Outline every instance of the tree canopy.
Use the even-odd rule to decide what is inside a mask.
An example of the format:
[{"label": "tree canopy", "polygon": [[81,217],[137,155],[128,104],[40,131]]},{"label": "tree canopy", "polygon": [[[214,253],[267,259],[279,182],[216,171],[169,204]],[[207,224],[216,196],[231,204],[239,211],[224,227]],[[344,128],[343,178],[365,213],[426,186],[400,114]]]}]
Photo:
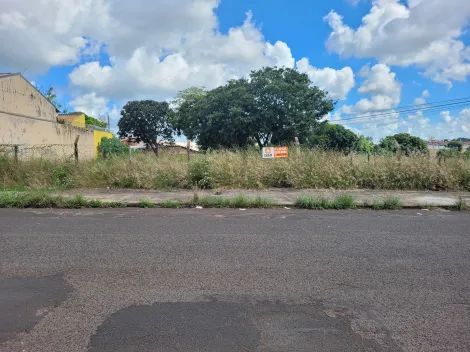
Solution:
[{"label": "tree canopy", "polygon": [[231,80],[225,85],[206,92],[198,90],[185,91],[178,101],[174,122],[176,129],[191,139],[196,139],[202,149],[245,147],[256,143],[260,147],[272,144],[294,143],[295,137],[304,138],[317,126],[318,120],[334,109],[334,102],[328,98],[326,93],[317,87],[313,86],[307,75],[292,69],[282,68],[265,68],[258,71],[253,71],[248,79]]},{"label": "tree canopy", "polygon": [[459,140],[454,140],[449,142],[448,141],[447,148],[452,149],[454,149],[458,151],[458,152],[462,152],[464,148],[463,142]]},{"label": "tree canopy", "polygon": [[356,150],[360,138],[355,133],[341,125],[331,124],[326,121],[318,125],[318,126],[308,138],[307,143],[310,147],[314,147],[341,152],[348,154]]},{"label": "tree canopy", "polygon": [[118,123],[119,131],[118,133],[121,138],[126,137],[134,138],[138,142],[143,142],[152,149],[158,157],[159,143],[173,141],[173,129],[170,120],[170,110],[168,102],[159,102],[148,100],[143,101],[132,101],[127,103],[123,108],[121,112],[121,118]]},{"label": "tree canopy", "polygon": [[388,136],[380,141],[378,147],[386,151],[395,154],[400,154],[404,155],[409,156],[416,154],[426,154],[429,152],[426,142],[420,138],[415,136],[412,136],[406,133],[400,133],[392,136]]}]

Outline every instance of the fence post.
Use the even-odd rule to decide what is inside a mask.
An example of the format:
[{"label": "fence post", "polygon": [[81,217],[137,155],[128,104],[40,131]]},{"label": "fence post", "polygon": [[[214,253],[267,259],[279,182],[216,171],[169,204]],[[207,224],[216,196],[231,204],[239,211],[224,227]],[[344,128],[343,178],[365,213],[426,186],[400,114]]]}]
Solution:
[{"label": "fence post", "polygon": [[191,142],[188,138],[187,143],[187,158],[189,163],[191,156],[191,149],[190,151],[191,146]]},{"label": "fence post", "polygon": [[14,145],[14,158],[15,162],[18,162],[19,158],[19,147],[18,145]]},{"label": "fence post", "polygon": [[77,135],[77,136],[74,143],[74,152],[75,162],[78,162],[79,160],[79,158],[78,143],[80,135]]}]

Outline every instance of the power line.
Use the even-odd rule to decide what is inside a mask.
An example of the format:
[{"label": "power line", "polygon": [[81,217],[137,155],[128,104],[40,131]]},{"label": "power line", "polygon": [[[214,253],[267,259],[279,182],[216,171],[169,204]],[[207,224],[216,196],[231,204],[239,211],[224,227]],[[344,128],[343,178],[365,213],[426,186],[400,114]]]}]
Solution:
[{"label": "power line", "polygon": [[364,122],[372,120],[376,118],[382,117],[383,118],[396,116],[400,114],[407,113],[420,112],[426,112],[445,109],[453,109],[461,107],[467,107],[470,103],[470,99],[461,101],[457,102],[435,105],[427,104],[417,108],[405,109],[403,108],[391,109],[387,112],[376,114],[369,114],[371,113],[356,115],[358,117],[346,118],[342,119],[338,121],[352,121],[363,120]]},{"label": "power line", "polygon": [[[349,124],[360,124],[367,123],[384,120],[390,118],[399,118],[401,114],[397,112],[395,113],[391,113],[387,115],[382,115],[377,117],[371,118],[367,117],[354,119],[344,119],[333,121],[330,120],[330,122]],[[427,114],[422,117],[431,116],[438,112],[442,112],[442,107],[436,107],[425,110],[419,110],[415,111],[416,113],[420,112],[424,112]],[[460,109],[470,107],[470,101],[469,103],[456,105],[447,107],[446,111],[451,111]],[[401,118],[408,118],[405,116]]]},{"label": "power line", "polygon": [[365,113],[360,113],[348,114],[346,115],[360,117],[366,114],[385,113],[390,113],[390,112],[406,110],[411,109],[418,109],[418,110],[431,106],[442,105],[455,103],[459,103],[463,101],[466,101],[470,100],[470,97],[462,97],[464,98],[453,99],[447,100],[437,101],[430,103],[417,104],[386,109],[381,109],[369,111]]}]

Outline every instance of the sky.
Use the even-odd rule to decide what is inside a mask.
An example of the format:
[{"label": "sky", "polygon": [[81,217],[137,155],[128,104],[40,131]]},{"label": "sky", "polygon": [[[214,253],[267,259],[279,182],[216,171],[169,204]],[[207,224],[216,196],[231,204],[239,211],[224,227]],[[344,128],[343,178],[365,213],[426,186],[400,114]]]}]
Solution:
[{"label": "sky", "polygon": [[[470,137],[470,103],[455,104],[456,99],[470,98],[470,85],[467,80],[470,73],[470,7],[467,0],[334,0],[328,1],[298,0],[63,0],[0,0],[0,33],[3,43],[0,55],[0,72],[21,72],[39,88],[55,87],[60,103],[72,111],[83,111],[92,116],[109,115],[115,131],[122,107],[127,101],[140,99],[169,100],[179,91],[192,86],[203,86],[209,89],[222,85],[229,79],[244,77],[252,70],[273,66],[294,68],[309,75],[313,84],[329,92],[329,96],[338,102],[328,119],[377,140],[391,134],[405,132],[427,139]],[[444,106],[430,110],[422,104],[435,104]]]}]

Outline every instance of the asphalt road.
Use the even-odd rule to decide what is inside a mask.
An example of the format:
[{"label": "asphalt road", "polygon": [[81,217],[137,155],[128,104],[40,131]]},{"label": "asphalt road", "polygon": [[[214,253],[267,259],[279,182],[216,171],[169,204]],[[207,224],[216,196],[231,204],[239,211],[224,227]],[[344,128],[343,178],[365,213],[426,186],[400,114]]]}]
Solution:
[{"label": "asphalt road", "polygon": [[117,209],[113,210],[0,210],[0,351],[42,351],[46,352],[191,351],[274,351],[470,351],[470,213],[424,211],[376,212],[363,210],[342,212],[316,212],[293,210],[163,210]]}]

